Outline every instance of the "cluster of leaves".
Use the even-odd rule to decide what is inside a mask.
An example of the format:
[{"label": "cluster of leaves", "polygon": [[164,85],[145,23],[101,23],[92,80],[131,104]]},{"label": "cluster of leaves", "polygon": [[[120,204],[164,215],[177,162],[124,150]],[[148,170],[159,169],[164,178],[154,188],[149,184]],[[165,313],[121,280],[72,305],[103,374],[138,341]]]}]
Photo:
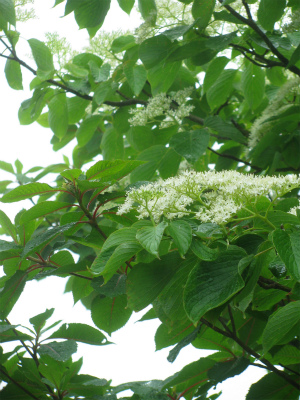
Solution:
[{"label": "cluster of leaves", "polygon": [[[13,222],[0,210],[1,233],[11,238],[0,242],[0,259],[5,274],[0,280],[0,342],[18,341],[16,349],[0,355],[0,378],[7,384],[0,392],[4,399],[95,399],[114,398],[123,391],[131,388],[133,399],[165,398],[214,399],[219,395],[209,395],[209,390],[218,383],[241,373],[250,365],[266,368],[268,374],[251,386],[246,399],[298,399],[300,370],[300,218],[288,212],[299,205],[299,189],[291,190],[281,198],[270,196],[249,199],[248,210],[240,210],[238,221],[231,221],[220,226],[186,217],[170,221],[163,217],[158,223],[139,219],[135,209],[123,215],[117,215],[118,205],[123,203],[126,190],[160,178],[165,179],[176,175],[183,167],[206,172],[213,163],[215,171],[234,169],[242,173],[271,174],[291,174],[300,171],[299,88],[300,66],[300,33],[281,29],[289,13],[300,12],[300,0],[241,0],[224,0],[217,6],[215,0],[177,0],[189,7],[193,21],[189,26],[180,20],[177,26],[151,31],[155,35],[137,40],[133,34],[115,38],[110,49],[119,62],[114,66],[92,53],[79,53],[58,72],[54,69],[53,54],[44,43],[36,39],[28,39],[37,70],[18,57],[18,38],[13,0],[0,0],[1,57],[6,59],[5,73],[8,84],[14,89],[22,90],[22,68],[32,71],[34,78],[29,86],[34,95],[22,103],[19,112],[20,123],[26,125],[36,121],[53,132],[51,143],[55,152],[76,139],[71,164],[67,158],[63,164],[33,168],[25,173],[19,160],[13,165],[0,161],[0,169],[14,175],[19,186],[12,188],[12,180],[1,181],[2,203],[31,199],[34,204],[30,209],[20,211]],[[135,382],[113,387],[106,380],[79,374],[82,361],[71,361],[78,341],[100,346],[109,343],[102,331],[109,335],[126,324],[133,311],[140,311],[152,305],[142,320],[157,318],[162,322],[155,335],[156,349],[172,346],[168,359],[173,363],[182,348],[190,344],[196,348],[215,350],[213,354],[186,366],[179,372],[163,381]],[[54,309],[29,319],[33,327],[25,331],[9,323],[8,316],[29,280],[47,279],[51,274],[67,279],[66,289],[89,310],[97,329],[83,324],[63,324],[47,338],[45,333],[54,326],[45,326]],[[142,126],[129,126],[133,109],[147,107],[149,99],[162,93],[169,95],[190,87],[194,88],[185,103],[193,106],[193,112],[162,129],[159,124],[166,117],[162,115]],[[92,37],[99,30],[110,7],[110,0],[66,0],[65,14],[73,13],[79,28],[86,28]],[[148,25],[155,27],[157,12],[155,0],[137,0],[140,13]],[[129,15],[135,0],[118,0],[119,6]],[[52,186],[41,181],[49,172],[58,175]],[[84,166],[100,154],[104,158],[85,170]],[[175,112],[180,105],[174,100],[170,106]]]}]

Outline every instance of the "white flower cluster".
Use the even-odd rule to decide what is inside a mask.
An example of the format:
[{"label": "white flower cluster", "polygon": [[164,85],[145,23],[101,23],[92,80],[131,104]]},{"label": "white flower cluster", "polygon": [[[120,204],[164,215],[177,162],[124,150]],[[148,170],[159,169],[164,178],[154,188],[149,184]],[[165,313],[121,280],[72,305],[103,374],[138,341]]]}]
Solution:
[{"label": "white flower cluster", "polygon": [[253,174],[242,174],[235,171],[225,171],[217,172],[213,171],[205,172],[186,171],[178,176],[141,186],[128,192],[125,202],[119,209],[117,214],[122,215],[133,209],[137,210],[140,218],[151,218],[157,223],[163,214],[167,219],[180,218],[188,214],[204,222],[214,222],[218,224],[223,224],[229,221],[237,211],[258,196],[266,196],[272,193],[275,197],[279,197],[293,189],[300,187],[300,176],[292,175],[273,177],[254,176]]},{"label": "white flower cluster", "polygon": [[[163,120],[160,127],[166,127],[172,124],[176,123],[180,123],[182,119],[190,114],[194,108],[194,106],[185,104],[187,99],[192,94],[193,87],[189,87],[184,89],[177,92],[171,92],[167,97],[166,93],[161,93],[149,99],[148,104],[146,108],[137,108],[130,110],[130,113],[134,115],[127,121],[133,126],[141,126],[145,125],[149,121],[154,120],[154,118],[163,115],[165,116],[164,122]],[[172,102],[176,102],[177,105],[172,106]]]},{"label": "white flower cluster", "polygon": [[270,102],[263,112],[261,116],[255,120],[255,121],[252,125],[248,141],[249,147],[253,148],[257,145],[260,140],[268,131],[272,127],[274,123],[271,118],[278,115],[294,105],[294,103],[288,103],[285,97],[291,94],[300,94],[300,78],[296,76],[296,78],[288,80],[277,92],[274,98]]},{"label": "white flower cluster", "polygon": [[298,208],[300,211],[300,199],[299,201],[299,206],[296,206],[290,209],[289,212],[289,213],[294,215],[297,216],[297,212]]}]

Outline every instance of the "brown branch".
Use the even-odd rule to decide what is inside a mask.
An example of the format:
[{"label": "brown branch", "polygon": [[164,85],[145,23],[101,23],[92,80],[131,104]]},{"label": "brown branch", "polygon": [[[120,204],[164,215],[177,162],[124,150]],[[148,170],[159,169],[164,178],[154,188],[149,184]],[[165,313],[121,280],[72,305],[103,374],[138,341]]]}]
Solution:
[{"label": "brown branch", "polygon": [[[228,5],[224,5],[224,9],[225,7],[232,15],[251,28],[260,36],[267,45],[274,55],[276,55],[279,60],[283,63],[285,67],[299,76],[300,76],[300,70],[298,67],[294,66],[287,67],[289,63],[289,61],[283,54],[279,52],[272,42],[268,37],[259,27],[254,20],[249,18],[249,19],[244,17]],[[223,4],[223,0],[219,0],[220,3]]]},{"label": "brown branch", "polygon": [[[223,335],[224,336],[231,338],[233,340],[242,348],[249,354],[251,355],[264,364],[267,368],[268,369],[276,374],[285,380],[289,383],[294,387],[300,390],[300,384],[299,384],[292,379],[291,378],[288,374],[283,371],[279,370],[270,362],[264,358],[261,357],[258,353],[253,350],[247,345],[240,340],[233,332],[229,333],[228,331],[228,327],[227,326],[226,331],[224,331],[218,328],[208,321],[203,318],[199,320],[215,331]],[[223,324],[222,320],[221,323]]]},{"label": "brown branch", "polygon": [[250,20],[253,20],[250,9],[248,3],[244,0],[242,0],[242,3],[246,11],[247,15]]},{"label": "brown branch", "polygon": [[222,153],[220,153],[216,151],[210,147],[207,147],[210,151],[219,156],[222,157],[228,158],[238,162],[244,163],[244,164],[249,166],[253,169],[258,170],[256,171],[261,171],[262,169],[262,168],[255,166],[248,162],[244,160],[238,158],[234,156]]},{"label": "brown branch", "polygon": [[5,370],[0,366],[0,370],[2,374],[8,378],[12,383],[18,387],[25,393],[32,398],[36,400],[40,400],[39,398],[34,395],[24,387],[18,382],[7,374]]},{"label": "brown branch", "polygon": [[244,136],[247,138],[249,137],[250,132],[244,128],[232,118],[231,117],[231,121],[235,128],[239,130],[243,135]]},{"label": "brown branch", "polygon": [[270,289],[276,289],[284,291],[288,293],[290,293],[292,290],[289,288],[274,281],[270,279],[265,278],[261,276],[260,276],[258,280],[258,285],[263,288],[267,290]]},{"label": "brown branch", "polygon": [[[29,354],[33,359],[34,355],[32,352],[22,339],[20,339],[17,331],[13,328],[12,329],[12,330],[14,333],[17,338],[18,336],[18,339]],[[7,324],[12,325],[6,317],[5,321]]]}]

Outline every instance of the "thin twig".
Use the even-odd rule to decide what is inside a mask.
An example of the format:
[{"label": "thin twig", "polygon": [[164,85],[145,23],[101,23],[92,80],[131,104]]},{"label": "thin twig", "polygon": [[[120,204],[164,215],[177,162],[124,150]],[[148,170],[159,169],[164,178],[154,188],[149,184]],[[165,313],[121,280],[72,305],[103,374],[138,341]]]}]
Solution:
[{"label": "thin twig", "polygon": [[270,279],[260,276],[258,280],[258,285],[267,290],[270,289],[276,289],[284,291],[288,293],[289,293],[293,290],[292,289],[285,286],[276,282],[271,279]]},{"label": "thin twig", "polygon": [[18,382],[7,374],[4,369],[0,366],[0,370],[2,374],[8,378],[12,383],[18,387],[25,393],[32,398],[36,400],[41,400],[25,388]]}]

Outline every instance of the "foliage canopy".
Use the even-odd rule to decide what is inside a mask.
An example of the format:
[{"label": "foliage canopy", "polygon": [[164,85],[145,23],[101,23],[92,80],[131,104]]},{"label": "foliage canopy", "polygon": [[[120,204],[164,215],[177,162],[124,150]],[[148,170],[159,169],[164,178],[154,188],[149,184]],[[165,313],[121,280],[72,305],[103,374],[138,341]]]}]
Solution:
[{"label": "foliage canopy", "polygon": [[[11,180],[0,181],[1,202],[10,203],[31,198],[33,207],[19,212],[13,222],[0,210],[1,233],[9,238],[0,241],[0,258],[4,273],[0,280],[0,339],[2,343],[17,342],[14,351],[0,353],[0,379],[7,384],[0,391],[1,399],[114,399],[130,388],[133,400],[168,399],[216,399],[220,394],[209,395],[209,390],[218,383],[243,372],[251,364],[269,372],[249,389],[247,400],[299,399],[300,382],[300,209],[299,200],[300,178],[300,0],[117,0],[121,9],[129,14],[136,5],[144,21],[136,31],[115,36],[107,51],[108,60],[96,53],[97,34],[110,8],[110,0],[56,0],[55,5],[65,2],[65,15],[73,13],[79,28],[85,28],[94,40],[93,51],[77,54],[57,65],[57,57],[44,42],[34,38],[28,40],[34,61],[19,59],[19,35],[14,0],[0,0],[0,30],[1,53],[6,79],[12,89],[23,90],[22,70],[27,69],[34,75],[30,85],[32,97],[22,102],[19,111],[20,125],[36,122],[53,132],[51,143],[55,152],[74,142],[72,161],[65,158],[65,163],[33,168],[24,173],[20,160],[13,165],[0,160],[0,168],[13,175],[18,186]],[[196,348],[214,350],[213,354],[190,364],[164,381],[133,382],[114,387],[108,381],[79,373],[83,361],[71,361],[79,342],[102,346],[110,343],[106,337],[125,325],[133,312],[149,307],[144,319],[158,319],[162,322],[154,336],[157,350],[172,346],[168,359],[172,363],[184,347],[191,344]],[[51,309],[30,319],[31,327],[26,330],[10,323],[8,317],[28,281],[46,279],[53,274],[67,280],[66,289],[89,310],[96,327],[77,323],[61,324],[49,337],[47,321],[55,311]],[[56,174],[53,183],[47,181],[49,173]],[[87,167],[100,154],[103,158]]]}]

